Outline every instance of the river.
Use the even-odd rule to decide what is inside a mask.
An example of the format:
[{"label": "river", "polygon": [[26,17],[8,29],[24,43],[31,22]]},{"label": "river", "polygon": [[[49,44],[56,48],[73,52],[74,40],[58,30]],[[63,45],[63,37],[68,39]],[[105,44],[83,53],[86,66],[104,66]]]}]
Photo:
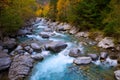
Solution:
[{"label": "river", "polygon": [[[27,79],[28,80],[115,80],[113,72],[114,68],[115,67],[111,67],[111,64],[103,63],[103,64],[98,60],[99,61],[94,61],[90,64],[86,65],[78,65],[80,66],[73,64],[73,62],[74,58],[69,56],[68,57],[69,50],[75,47],[79,48],[82,52],[83,55],[86,55],[88,53],[94,53],[98,54],[100,51],[101,50],[97,48],[94,41],[93,41],[89,39],[82,38],[78,40],[72,35],[70,35],[66,33],[62,33],[54,31],[55,35],[47,39],[45,39],[39,36],[39,33],[43,31],[45,27],[46,29],[48,26],[41,21],[41,22],[38,23],[33,26],[36,26],[32,35],[27,35],[27,38],[31,38],[36,39],[42,41],[52,40],[55,41],[62,41],[66,42],[68,46],[62,51],[58,53],[54,54],[53,55],[51,51],[51,55],[47,57],[42,61],[37,62],[34,66],[32,70],[32,71]],[[87,42],[87,45],[83,45],[78,42],[82,42],[81,41]]]}]

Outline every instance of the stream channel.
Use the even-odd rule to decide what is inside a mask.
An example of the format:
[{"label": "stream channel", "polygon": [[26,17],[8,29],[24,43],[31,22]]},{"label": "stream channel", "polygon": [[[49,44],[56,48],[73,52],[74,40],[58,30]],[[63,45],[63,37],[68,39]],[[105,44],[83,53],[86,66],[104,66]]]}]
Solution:
[{"label": "stream channel", "polygon": [[[23,40],[28,39],[36,39],[40,41],[46,41],[50,40],[57,41],[62,41],[66,42],[68,46],[65,49],[58,53],[54,53],[54,55],[51,51],[51,55],[47,57],[42,61],[38,61],[34,66],[31,72],[31,73],[27,79],[28,80],[115,80],[114,75],[114,68],[113,66],[115,65],[113,60],[113,63],[108,63],[106,62],[102,63],[98,60],[96,61],[92,61],[92,63],[87,65],[75,65],[73,62],[74,58],[68,55],[70,50],[71,49],[75,47],[80,49],[83,55],[87,55],[89,53],[93,53],[98,54],[100,53],[100,49],[97,49],[96,42],[93,41],[89,39],[83,38],[81,38],[78,40],[72,35],[66,33],[62,33],[54,31],[55,35],[50,37],[51,38],[45,39],[40,36],[39,35],[40,32],[44,31],[44,29],[48,27],[43,21],[40,22],[34,25],[35,27],[32,35],[27,35],[27,37],[25,38],[23,38]],[[88,44],[86,45],[80,44],[80,42],[85,42]],[[112,61],[109,59],[108,57],[108,61]]]}]

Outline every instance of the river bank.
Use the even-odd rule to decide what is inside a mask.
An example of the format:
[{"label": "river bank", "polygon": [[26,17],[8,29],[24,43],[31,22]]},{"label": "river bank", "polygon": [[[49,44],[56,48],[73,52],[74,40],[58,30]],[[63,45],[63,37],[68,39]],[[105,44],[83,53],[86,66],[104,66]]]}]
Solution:
[{"label": "river bank", "polygon": [[[107,64],[111,67],[115,67],[119,64],[116,63],[119,63],[119,47],[114,44],[112,39],[107,37],[102,37],[101,39],[101,35],[98,35],[95,39],[98,41],[93,40],[89,38],[89,33],[91,32],[79,32],[79,29],[73,27],[66,23],[53,22],[46,20],[43,18],[37,18],[33,26],[24,28],[19,30],[17,34],[19,35],[15,38],[5,37],[1,42],[1,47],[0,56],[1,61],[6,61],[6,63],[1,63],[1,70],[8,69],[9,74],[8,75],[10,80],[13,80],[22,79],[28,75],[30,73],[31,69],[36,61],[38,62],[47,58],[47,56],[49,56],[51,55],[50,51],[55,52],[53,53],[58,53],[60,52],[67,48],[71,52],[68,51],[66,52],[70,54],[66,54],[64,55],[68,55],[75,58],[69,61],[71,62],[79,65],[84,64],[94,63],[97,65],[103,64]],[[79,46],[72,49],[69,49],[66,47],[69,47],[69,45],[70,44],[66,43],[69,39],[71,42],[71,38],[68,37],[72,36],[77,37],[72,40],[73,42],[74,43],[78,45]],[[119,71],[115,71],[116,78],[119,80]],[[81,50],[83,49],[79,47],[82,45],[83,46],[90,46],[85,49],[87,50]],[[71,36],[67,36],[67,37],[63,34],[68,34]],[[67,61],[65,56],[63,59],[64,59],[69,63],[68,59]],[[95,54],[97,49],[98,53],[97,51],[98,54]],[[84,55],[82,55],[82,53],[87,53]],[[54,42],[54,37],[56,38]],[[4,54],[4,55],[1,54],[5,53]],[[101,48],[98,47],[103,47]]]}]

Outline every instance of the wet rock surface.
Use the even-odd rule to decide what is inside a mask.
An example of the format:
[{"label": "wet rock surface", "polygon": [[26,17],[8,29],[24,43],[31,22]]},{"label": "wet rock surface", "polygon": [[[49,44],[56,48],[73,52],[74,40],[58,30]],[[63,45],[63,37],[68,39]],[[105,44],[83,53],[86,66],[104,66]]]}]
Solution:
[{"label": "wet rock surface", "polygon": [[9,75],[8,75],[10,80],[21,80],[26,76],[29,74],[30,70],[30,69],[33,65],[34,60],[33,60],[29,54],[27,55],[16,55],[14,58],[9,70]]},{"label": "wet rock surface", "polygon": [[43,60],[43,55],[42,57],[41,53],[36,53],[38,54],[31,55],[31,58],[39,61]]},{"label": "wet rock surface", "polygon": [[98,44],[98,47],[106,48],[104,49],[110,48],[115,46],[113,39],[109,37],[105,37],[105,38],[101,40]]},{"label": "wet rock surface", "polygon": [[81,55],[81,51],[77,48],[72,48],[69,53],[69,56],[73,57],[77,57]]},{"label": "wet rock surface", "polygon": [[91,60],[95,60],[93,61],[98,60],[99,56],[96,54],[89,54],[87,55],[93,59]]},{"label": "wet rock surface", "polygon": [[118,71],[114,71],[116,79],[119,80],[120,80],[120,70],[116,70]]},{"label": "wet rock surface", "polygon": [[54,41],[50,43],[45,45],[45,48],[48,50],[55,52],[59,52],[66,48],[67,46],[68,45],[64,42],[58,41]]},{"label": "wet rock surface", "polygon": [[5,53],[1,52],[0,53],[0,70],[3,70],[9,68],[11,63],[11,59],[9,55]]},{"label": "wet rock surface", "polygon": [[74,59],[73,63],[74,61],[74,63],[79,65],[83,64],[87,64],[91,63],[92,60],[91,57],[79,57],[75,59]]},{"label": "wet rock surface", "polygon": [[[33,31],[32,31],[34,28],[35,27],[39,27],[39,25],[46,26],[46,24],[48,24],[46,28],[43,29],[44,32],[39,32],[38,35],[39,37],[46,38],[50,41],[45,42],[45,39],[42,41],[39,40],[35,41],[33,41],[37,39],[33,38],[32,38],[30,42],[30,40],[23,43],[19,45],[17,44],[16,39],[16,38],[5,37],[3,40],[0,40],[0,50],[2,53],[2,55],[0,51],[0,71],[1,70],[8,69],[10,66],[9,73],[9,79],[12,80],[22,80],[28,75],[30,71],[32,66],[33,66],[34,60],[40,61],[44,59],[50,55],[51,55],[50,52],[51,51],[55,53],[58,53],[62,51],[64,52],[63,49],[65,49],[68,45],[66,42],[58,41],[49,40],[52,37],[52,36],[57,35],[57,31],[61,33],[66,33],[66,32],[70,34],[74,34],[77,38],[84,38],[88,39],[89,35],[89,33],[87,32],[79,32],[79,29],[76,28],[66,23],[53,22],[49,21],[46,20],[41,18],[37,18],[35,23],[33,21],[33,24],[37,24],[32,27],[31,27],[20,29],[17,35],[23,37],[23,38],[27,36],[27,35],[31,35]],[[101,60],[106,61],[104,64],[105,65],[107,64],[112,65],[117,64],[117,62],[108,58],[108,54],[104,53],[106,52],[101,52],[100,55],[92,54],[86,55],[89,57],[80,57],[81,55],[81,51],[77,48],[72,48],[69,52],[69,56],[74,57],[75,57],[74,61],[72,61],[76,64],[81,65],[85,65],[91,63],[91,62],[99,60],[99,57],[100,57]],[[99,40],[98,47],[105,48],[105,49],[112,48],[115,46],[112,39],[107,37],[103,38],[105,39],[101,38]],[[115,72],[116,79],[120,79],[119,73],[120,73],[119,71],[115,71],[114,74]],[[12,56],[13,60],[12,65],[11,62],[11,58],[5,53],[9,53]],[[92,45],[88,42],[85,42],[83,39],[83,44],[87,46],[88,45]],[[118,45],[116,49],[119,51],[119,47]],[[10,52],[9,49],[10,49],[14,50]],[[100,61],[99,65],[103,64],[102,63]],[[42,24],[39,23],[42,22]],[[49,51],[44,51],[47,50]],[[116,59],[119,57],[115,58]],[[40,45],[39,43],[40,41]],[[113,55],[112,57],[114,57]],[[11,67],[10,65],[11,63]],[[66,52],[65,53],[66,55]],[[6,54],[3,54],[4,53]]]},{"label": "wet rock surface", "polygon": [[106,52],[101,52],[100,54],[100,58],[101,60],[105,60],[108,56],[108,53]]}]

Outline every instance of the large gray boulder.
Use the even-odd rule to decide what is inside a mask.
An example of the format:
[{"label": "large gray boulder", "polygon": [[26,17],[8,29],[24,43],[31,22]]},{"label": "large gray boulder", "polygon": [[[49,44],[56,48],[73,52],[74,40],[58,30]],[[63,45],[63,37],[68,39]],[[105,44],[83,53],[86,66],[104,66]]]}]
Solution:
[{"label": "large gray boulder", "polygon": [[76,48],[72,48],[69,53],[69,56],[73,57],[77,57],[81,55],[81,53],[80,49]]},{"label": "large gray boulder", "polygon": [[93,59],[91,60],[94,60],[95,61],[96,59],[97,61],[99,56],[96,54],[89,54],[87,55]]},{"label": "large gray boulder", "polygon": [[0,70],[3,70],[9,68],[11,63],[11,59],[9,55],[5,53],[0,52]]},{"label": "large gray boulder", "polygon": [[43,60],[43,55],[42,57],[41,53],[36,53],[38,54],[31,55],[31,59],[32,58],[36,60]]},{"label": "large gray boulder", "polygon": [[79,32],[75,35],[78,39],[79,37],[83,37],[87,38],[89,36],[89,32]]},{"label": "large gray boulder", "polygon": [[117,71],[114,71],[115,76],[117,80],[120,80],[120,70],[115,70]]},{"label": "large gray boulder", "polygon": [[91,57],[79,57],[75,59],[74,59],[73,63],[74,61],[74,63],[79,65],[83,64],[87,64],[91,63],[92,60]]},{"label": "large gray boulder", "polygon": [[50,50],[54,52],[59,52],[67,47],[67,44],[64,42],[58,41],[55,41],[51,42],[45,45],[45,48],[48,50]]},{"label": "large gray boulder", "polygon": [[39,44],[35,43],[31,43],[31,48],[35,50],[41,50],[41,48]]},{"label": "large gray boulder", "polygon": [[110,48],[115,46],[114,43],[113,39],[109,37],[105,37],[105,38],[101,40],[98,44],[98,47],[106,48],[104,49]]},{"label": "large gray boulder", "polygon": [[8,75],[10,80],[23,80],[23,78],[27,76],[29,74],[30,70],[30,69],[33,65],[34,60],[32,59],[30,55],[16,55],[14,58],[14,59],[11,65],[9,70],[9,74]]},{"label": "large gray boulder", "polygon": [[5,39],[4,37],[3,46],[9,49],[12,49],[16,47],[17,45],[17,43],[15,39],[13,38],[6,37]]},{"label": "large gray boulder", "polygon": [[25,29],[22,29],[18,31],[18,35],[21,36],[28,34],[29,34],[33,33],[29,30]]}]

